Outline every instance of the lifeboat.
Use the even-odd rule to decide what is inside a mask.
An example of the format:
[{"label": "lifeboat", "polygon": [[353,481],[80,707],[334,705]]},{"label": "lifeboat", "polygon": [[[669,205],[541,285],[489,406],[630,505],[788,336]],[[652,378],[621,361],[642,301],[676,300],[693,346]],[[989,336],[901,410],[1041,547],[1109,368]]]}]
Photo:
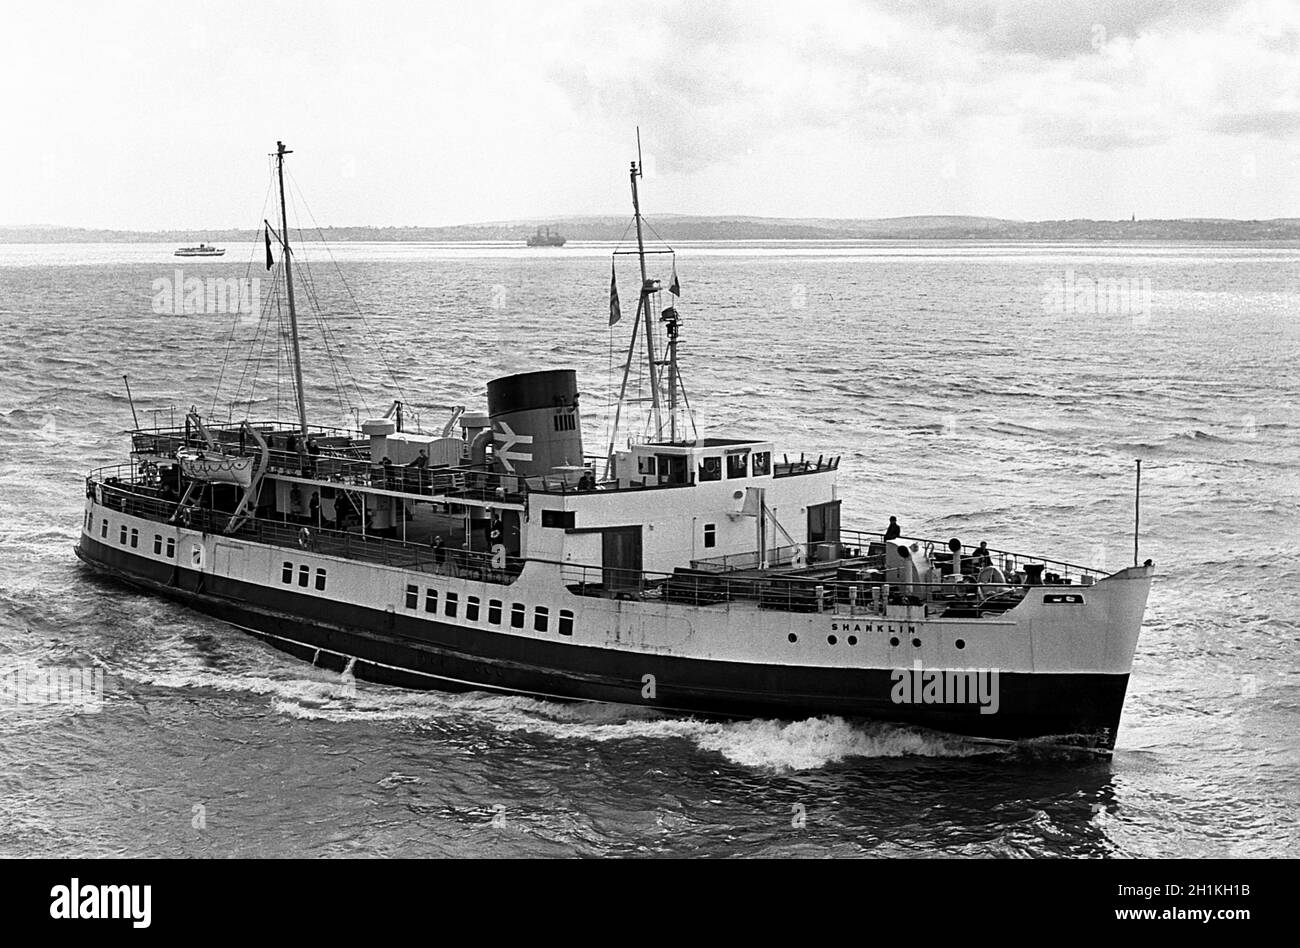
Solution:
[{"label": "lifeboat", "polygon": [[184,475],[194,480],[216,483],[231,484],[247,487],[251,484],[254,460],[252,456],[236,456],[208,453],[199,450],[187,449],[178,452],[176,457],[181,466]]}]

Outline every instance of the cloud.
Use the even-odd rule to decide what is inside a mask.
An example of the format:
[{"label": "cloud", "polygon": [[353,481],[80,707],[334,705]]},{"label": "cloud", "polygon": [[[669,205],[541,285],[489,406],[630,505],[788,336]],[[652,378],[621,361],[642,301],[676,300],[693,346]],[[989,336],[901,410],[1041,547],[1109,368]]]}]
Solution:
[{"label": "cloud", "polygon": [[1300,131],[1300,111],[1277,111],[1227,114],[1215,117],[1210,123],[1211,131],[1229,135],[1262,135],[1275,138],[1282,138]]},{"label": "cloud", "polygon": [[876,143],[929,137],[957,143],[995,125],[1003,135],[1010,121],[1027,146],[1105,151],[1154,145],[1201,133],[1285,135],[1293,129],[1300,106],[1289,90],[1300,88],[1296,51],[1300,46],[1300,12],[1285,2],[1206,0],[970,0],[783,3],[754,1],[658,6],[614,23],[593,13],[579,44],[598,51],[580,61],[554,63],[549,76],[577,108],[608,121],[641,121],[664,172],[694,172],[778,140],[796,140],[832,128],[851,140]]},{"label": "cloud", "polygon": [[919,23],[928,22],[938,27],[954,27],[979,40],[990,50],[1053,59],[1064,59],[1094,53],[1102,44],[1119,39],[1135,39],[1144,31],[1212,19],[1241,1],[1237,0],[939,0],[880,0],[881,6],[898,11]]}]

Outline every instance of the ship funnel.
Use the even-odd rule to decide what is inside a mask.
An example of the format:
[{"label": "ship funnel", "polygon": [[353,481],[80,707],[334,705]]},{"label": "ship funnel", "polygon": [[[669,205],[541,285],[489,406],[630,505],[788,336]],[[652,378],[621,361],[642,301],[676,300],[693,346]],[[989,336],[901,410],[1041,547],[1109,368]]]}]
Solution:
[{"label": "ship funnel", "polygon": [[524,373],[492,380],[488,383],[487,390],[495,457],[505,473],[529,477],[549,474],[556,468],[583,465],[583,454],[576,371],[567,369]]}]

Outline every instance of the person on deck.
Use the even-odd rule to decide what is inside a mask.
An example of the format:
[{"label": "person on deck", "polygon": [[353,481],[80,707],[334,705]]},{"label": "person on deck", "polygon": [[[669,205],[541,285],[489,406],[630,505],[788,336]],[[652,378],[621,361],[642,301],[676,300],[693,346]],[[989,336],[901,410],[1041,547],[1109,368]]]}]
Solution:
[{"label": "person on deck", "polygon": [[973,556],[974,566],[976,570],[981,570],[992,565],[992,561],[991,554],[987,546],[987,541],[981,541],[978,549],[974,552]]},{"label": "person on deck", "polygon": [[320,526],[321,522],[320,515],[320,500],[318,492],[313,492],[310,499],[309,506],[309,519],[314,526]]},{"label": "person on deck", "polygon": [[884,534],[884,540],[887,542],[896,539],[901,536],[901,529],[897,522],[897,518],[894,516],[889,517],[889,524]]},{"label": "person on deck", "polygon": [[428,463],[428,457],[424,449],[420,449],[418,456],[408,466],[413,470],[417,493],[424,493],[426,479],[426,470]]}]

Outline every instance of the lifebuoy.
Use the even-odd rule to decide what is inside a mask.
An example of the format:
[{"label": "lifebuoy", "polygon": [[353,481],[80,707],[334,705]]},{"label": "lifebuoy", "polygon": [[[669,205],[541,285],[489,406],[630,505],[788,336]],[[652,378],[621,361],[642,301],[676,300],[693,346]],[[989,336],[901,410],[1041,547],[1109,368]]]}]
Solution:
[{"label": "lifebuoy", "polygon": [[298,542],[300,547],[304,549],[309,549],[311,542],[311,534],[307,527],[302,527],[298,534]]}]

